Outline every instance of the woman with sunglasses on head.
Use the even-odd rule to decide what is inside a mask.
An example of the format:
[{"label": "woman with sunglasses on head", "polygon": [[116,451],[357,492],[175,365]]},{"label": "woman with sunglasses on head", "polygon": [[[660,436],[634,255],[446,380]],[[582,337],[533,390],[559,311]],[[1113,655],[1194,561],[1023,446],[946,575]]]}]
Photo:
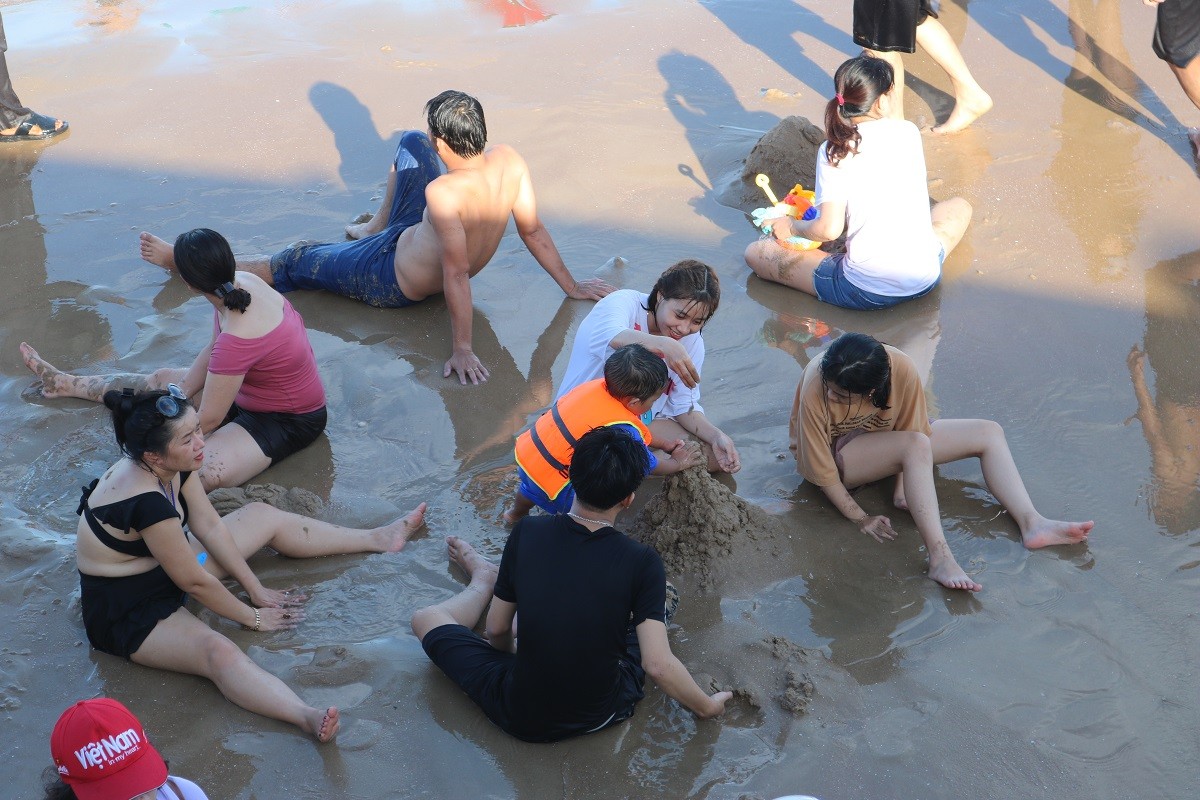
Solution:
[{"label": "woman with sunglasses on head", "polygon": [[[111,412],[116,439],[124,456],[82,492],[76,541],[83,620],[89,640],[96,649],[150,667],[203,676],[213,681],[228,699],[247,710],[290,723],[326,742],[333,738],[339,726],[337,708],[318,709],[305,704],[289,687],[249,659],[235,644],[183,608],[188,595],[214,613],[256,632],[292,629],[304,618],[302,594],[266,589],[246,564],[246,558],[266,546],[291,559],[350,553],[398,551],[423,523],[424,503],[403,518],[377,529],[349,529],[253,502],[221,519],[194,474],[205,462],[205,439],[198,414],[174,384],[165,391],[108,391],[102,399]],[[221,580],[235,579],[249,595],[250,606],[238,599]]]},{"label": "woman with sunglasses on head", "polygon": [[174,262],[182,279],[215,307],[212,339],[187,370],[164,368],[148,375],[122,374],[80,376],[63,373],[44,360],[25,342],[20,347],[25,364],[41,378],[44,397],[72,397],[100,402],[106,391],[123,387],[139,390],[162,389],[169,383],[179,384],[190,397],[202,392],[199,421],[208,440],[208,461],[198,476],[207,491],[242,484],[275,463],[309,445],[324,431],[326,423],[325,393],[302,317],[282,295],[250,272],[236,272],[233,252],[223,236],[206,228],[180,234],[174,245]]},{"label": "woman with sunglasses on head", "polygon": [[932,471],[935,465],[972,457],[979,457],[986,486],[1018,524],[1024,545],[1029,549],[1085,542],[1095,523],[1048,520],[1035,509],[1017,469],[1001,426],[993,421],[974,419],[928,420],[924,391],[913,363],[906,354],[861,333],[845,333],[832,343],[822,357],[808,364],[795,396],[789,429],[799,471],[808,482],[816,484],[845,517],[877,541],[891,540],[898,536],[887,516],[866,513],[850,493],[857,487],[895,475],[894,505],[911,514],[929,555],[929,577],[948,588],[978,591],[983,587],[966,575],[950,552],[942,527]]}]

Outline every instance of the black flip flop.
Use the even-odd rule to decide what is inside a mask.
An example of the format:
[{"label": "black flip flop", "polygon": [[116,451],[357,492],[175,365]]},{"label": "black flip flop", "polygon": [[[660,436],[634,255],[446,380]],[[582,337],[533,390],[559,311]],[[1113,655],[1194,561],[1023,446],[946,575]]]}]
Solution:
[{"label": "black flip flop", "polygon": [[[0,134],[0,143],[9,142],[35,141],[48,139],[66,132],[70,125],[63,119],[61,126],[56,129],[55,125],[59,120],[31,111],[29,118],[18,126],[13,134]],[[29,132],[35,127],[41,128],[41,133],[34,134]]]}]

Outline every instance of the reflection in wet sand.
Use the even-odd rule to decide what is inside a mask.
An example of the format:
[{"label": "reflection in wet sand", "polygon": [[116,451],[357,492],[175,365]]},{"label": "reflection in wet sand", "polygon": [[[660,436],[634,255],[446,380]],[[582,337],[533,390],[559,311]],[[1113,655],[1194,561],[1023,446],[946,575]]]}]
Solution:
[{"label": "reflection in wet sand", "polygon": [[553,13],[542,9],[535,0],[472,0],[473,4],[499,16],[505,28],[526,26],[543,21],[551,17]]},{"label": "reflection in wet sand", "polygon": [[[1200,350],[1200,250],[1156,264],[1147,274],[1146,327],[1141,349],[1135,344],[1127,359],[1138,407],[1134,417],[1140,420],[1151,456],[1152,483],[1149,489],[1149,508],[1156,522],[1172,534],[1185,533],[1200,528],[1200,361],[1196,358]],[[1147,380],[1147,365],[1153,370],[1154,384],[1153,392]]]},{"label": "reflection in wet sand", "polygon": [[1129,122],[1141,118],[1141,113],[1091,75],[1096,70],[1130,99],[1141,95],[1146,85],[1125,65],[1130,59],[1123,42],[1118,0],[1073,0],[1070,7],[1069,30],[1075,46],[1075,58],[1064,82],[1061,123],[1056,127],[1062,143],[1047,172],[1059,188],[1057,199],[1079,247],[1086,253],[1090,275],[1099,282],[1125,278],[1148,194],[1147,186],[1135,177],[1137,166],[1136,148],[1143,135]]}]

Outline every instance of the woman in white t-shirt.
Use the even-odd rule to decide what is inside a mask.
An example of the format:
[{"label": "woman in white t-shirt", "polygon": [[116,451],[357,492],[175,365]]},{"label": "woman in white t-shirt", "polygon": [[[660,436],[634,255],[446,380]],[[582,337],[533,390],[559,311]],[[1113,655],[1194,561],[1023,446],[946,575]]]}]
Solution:
[{"label": "woman in white t-shirt", "polygon": [[[769,219],[762,226],[774,235],[752,243],[744,253],[747,263],[759,277],[805,291],[828,303],[851,309],[868,310],[889,307],[927,294],[939,283],[943,260],[960,241],[972,216],[972,206],[960,196],[929,206],[926,169],[919,130],[909,121],[890,118],[894,72],[886,61],[863,54],[842,64],[834,75],[836,95],[827,105],[825,118],[827,138],[817,155],[815,201],[820,214],[813,220]],[[798,251],[784,245],[790,236],[828,243],[846,231],[846,253],[832,256],[818,249]]]},{"label": "woman in white t-shirt", "polygon": [[704,444],[710,471],[738,472],[741,461],[731,438],[709,421],[699,403],[699,383],[705,355],[702,328],[719,306],[720,286],[715,272],[707,265],[691,259],[681,261],[663,272],[648,295],[631,289],[615,291],[599,301],[580,326],[574,341],[566,373],[556,395],[556,400],[577,386],[603,376],[604,362],[618,347],[638,343],[664,359],[668,365],[669,386],[645,417],[655,443],[679,440],[690,434]]}]

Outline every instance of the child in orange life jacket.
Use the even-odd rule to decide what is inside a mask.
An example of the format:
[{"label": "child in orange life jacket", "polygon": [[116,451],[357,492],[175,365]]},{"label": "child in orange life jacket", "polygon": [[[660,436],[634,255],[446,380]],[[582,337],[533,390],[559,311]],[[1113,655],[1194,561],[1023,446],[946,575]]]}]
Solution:
[{"label": "child in orange life jacket", "polygon": [[[520,481],[513,508],[505,514],[505,522],[512,524],[529,513],[535,505],[552,514],[568,513],[575,495],[567,476],[576,441],[588,431],[598,427],[622,425],[649,449],[652,442],[651,433],[641,418],[665,390],[669,378],[665,362],[642,345],[632,344],[617,349],[604,363],[604,377],[580,385],[557,400],[532,426],[517,438],[515,453]],[[669,456],[661,460],[649,451],[650,474],[671,474],[701,463],[704,456],[698,444],[676,440],[655,444]]]}]

